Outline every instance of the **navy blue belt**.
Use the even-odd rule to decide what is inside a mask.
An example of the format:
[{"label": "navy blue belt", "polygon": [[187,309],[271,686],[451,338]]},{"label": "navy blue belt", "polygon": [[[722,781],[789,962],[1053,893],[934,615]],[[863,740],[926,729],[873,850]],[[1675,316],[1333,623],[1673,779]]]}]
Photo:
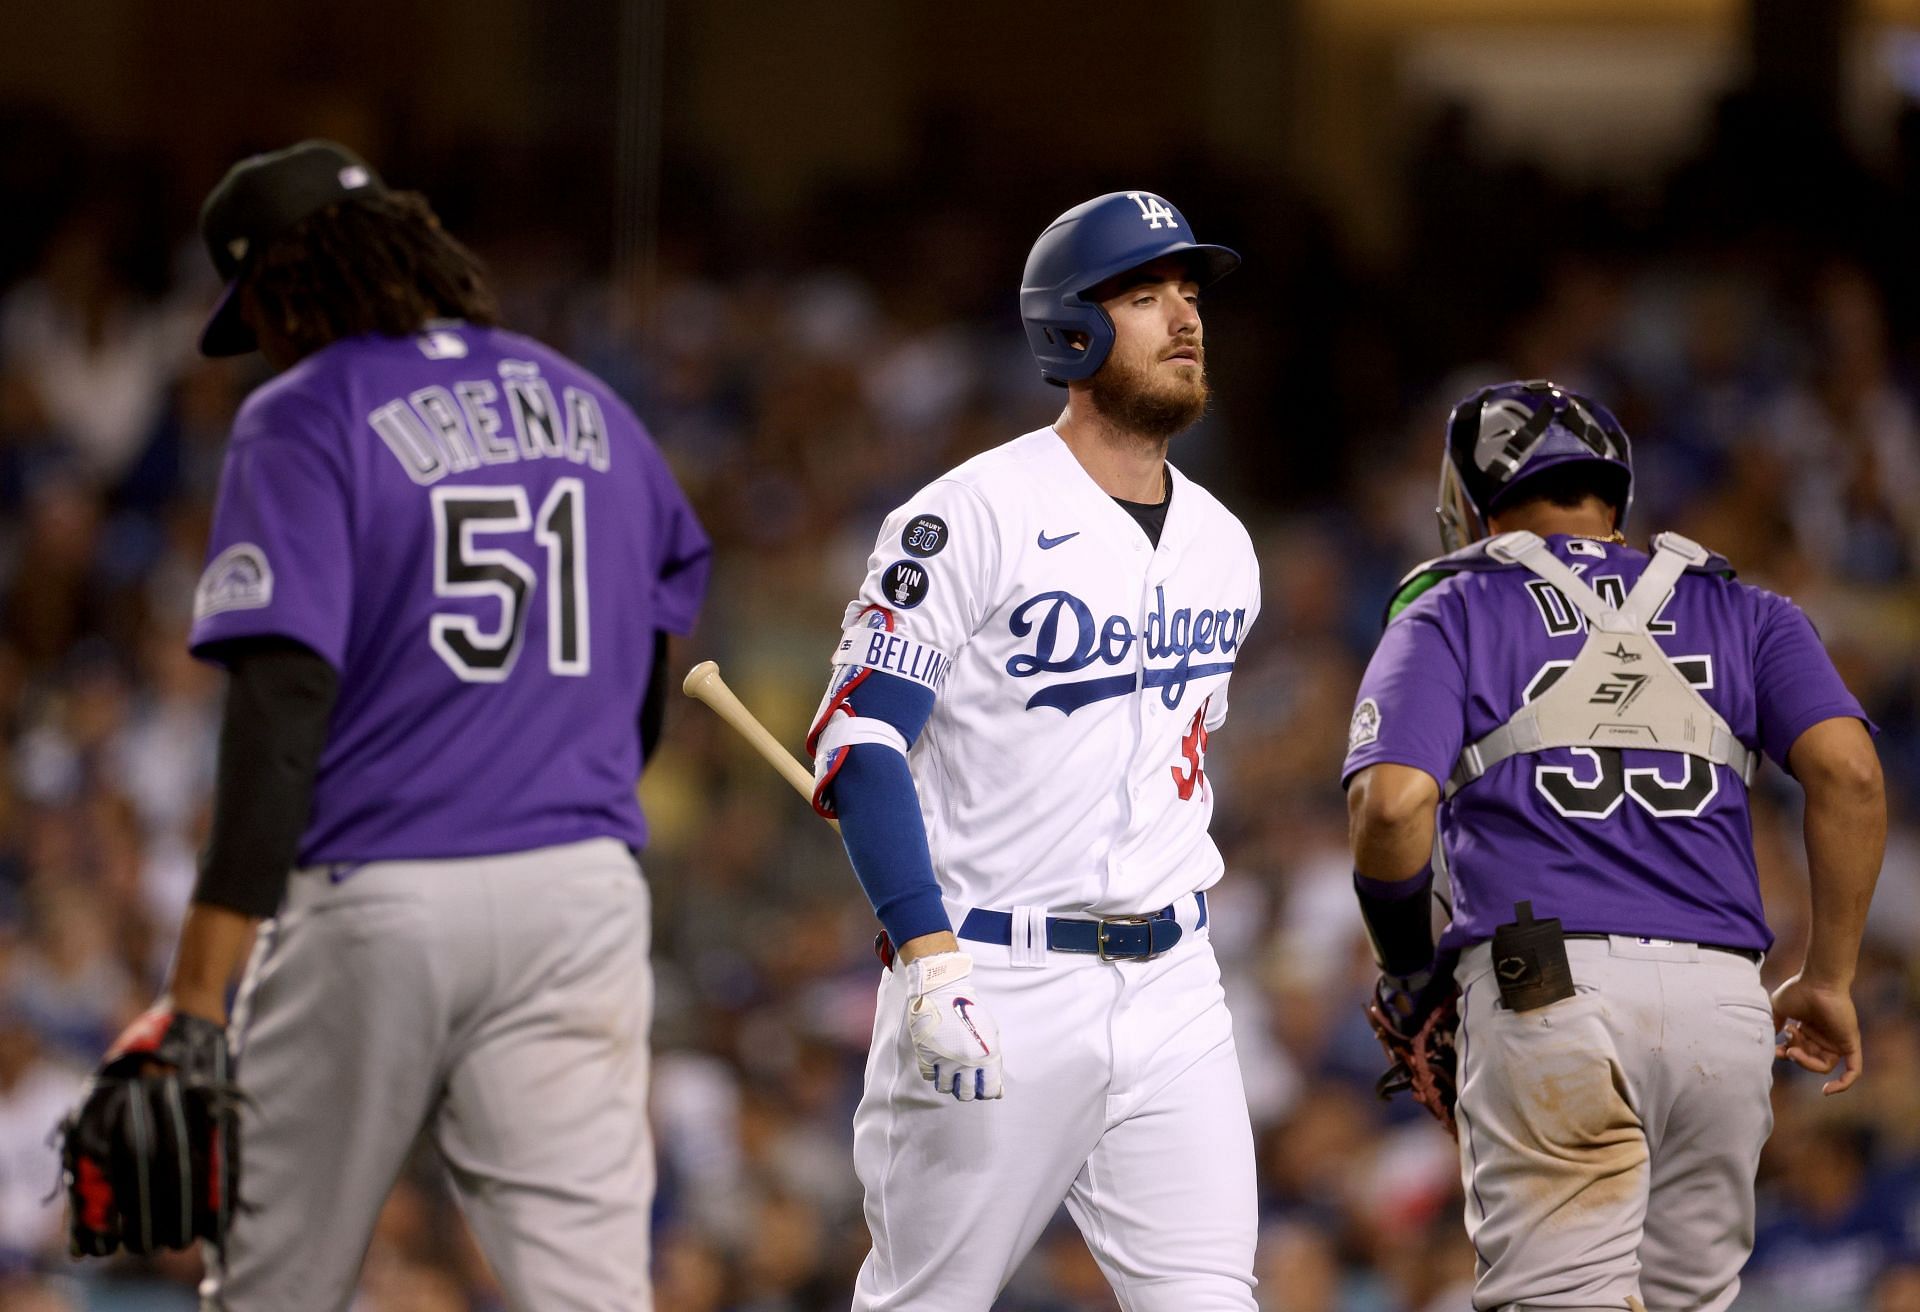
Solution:
[{"label": "navy blue belt", "polygon": [[[1184,935],[1171,905],[1149,914],[1085,919],[1048,916],[1045,923],[1048,950],[1097,955],[1103,959],[1148,959],[1159,955],[1176,946]],[[1010,912],[976,909],[968,911],[957,932],[959,938],[1002,945],[1012,944],[1014,916]],[[1205,892],[1193,894],[1199,908],[1196,929],[1206,926],[1208,918]]]}]

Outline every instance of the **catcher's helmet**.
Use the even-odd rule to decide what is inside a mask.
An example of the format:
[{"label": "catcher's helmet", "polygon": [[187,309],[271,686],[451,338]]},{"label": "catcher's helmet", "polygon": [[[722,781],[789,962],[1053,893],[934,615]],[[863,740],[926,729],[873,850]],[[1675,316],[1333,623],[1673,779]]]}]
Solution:
[{"label": "catcher's helmet", "polygon": [[1631,449],[1629,439],[1613,415],[1601,405],[1546,380],[1506,382],[1480,389],[1455,406],[1450,415],[1436,511],[1445,548],[1451,553],[1485,535],[1490,514],[1512,498],[1525,482],[1550,469],[1579,461],[1597,465],[1596,490],[1616,508],[1621,528],[1631,504]]},{"label": "catcher's helmet", "polygon": [[[1059,385],[1093,376],[1104,363],[1116,338],[1113,324],[1100,304],[1083,299],[1083,294],[1109,278],[1170,255],[1190,259],[1196,280],[1204,288],[1238,267],[1241,256],[1224,246],[1194,243],[1186,219],[1160,196],[1143,190],[1109,193],[1074,207],[1053,221],[1034,244],[1026,263],[1020,294],[1021,313],[1032,349],[1046,381]],[[1068,334],[1085,335],[1085,349],[1076,348]]]}]

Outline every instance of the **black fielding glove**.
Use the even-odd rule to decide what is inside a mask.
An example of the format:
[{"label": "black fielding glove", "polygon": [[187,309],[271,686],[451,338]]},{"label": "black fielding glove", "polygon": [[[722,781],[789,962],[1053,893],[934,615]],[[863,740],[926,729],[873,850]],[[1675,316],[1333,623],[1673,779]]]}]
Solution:
[{"label": "black fielding glove", "polygon": [[199,1017],[157,1008],[142,1015],[116,1041],[59,1129],[64,1182],[68,1193],[70,1246],[74,1256],[108,1256],[122,1248],[135,1255],[189,1247],[199,1238],[223,1244],[234,1205],[238,1170],[237,1102],[224,1027]]}]

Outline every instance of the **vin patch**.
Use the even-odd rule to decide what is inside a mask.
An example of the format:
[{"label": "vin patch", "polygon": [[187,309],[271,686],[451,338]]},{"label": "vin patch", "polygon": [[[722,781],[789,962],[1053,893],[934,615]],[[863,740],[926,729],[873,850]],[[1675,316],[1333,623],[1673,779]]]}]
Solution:
[{"label": "vin patch", "polygon": [[889,566],[881,577],[880,586],[883,594],[891,604],[900,609],[911,609],[918,606],[926,597],[930,585],[926,569],[914,560],[900,560]]}]

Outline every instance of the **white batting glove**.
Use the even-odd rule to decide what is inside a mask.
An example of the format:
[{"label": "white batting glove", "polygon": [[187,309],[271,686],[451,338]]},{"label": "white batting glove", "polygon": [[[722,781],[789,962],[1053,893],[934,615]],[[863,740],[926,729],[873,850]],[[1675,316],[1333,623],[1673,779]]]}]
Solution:
[{"label": "white batting glove", "polygon": [[920,957],[905,966],[909,999],[908,1022],[922,1076],[961,1101],[1000,1099],[1003,1093],[1002,1064],[998,1027],[967,985],[973,963],[969,954],[945,951]]}]

